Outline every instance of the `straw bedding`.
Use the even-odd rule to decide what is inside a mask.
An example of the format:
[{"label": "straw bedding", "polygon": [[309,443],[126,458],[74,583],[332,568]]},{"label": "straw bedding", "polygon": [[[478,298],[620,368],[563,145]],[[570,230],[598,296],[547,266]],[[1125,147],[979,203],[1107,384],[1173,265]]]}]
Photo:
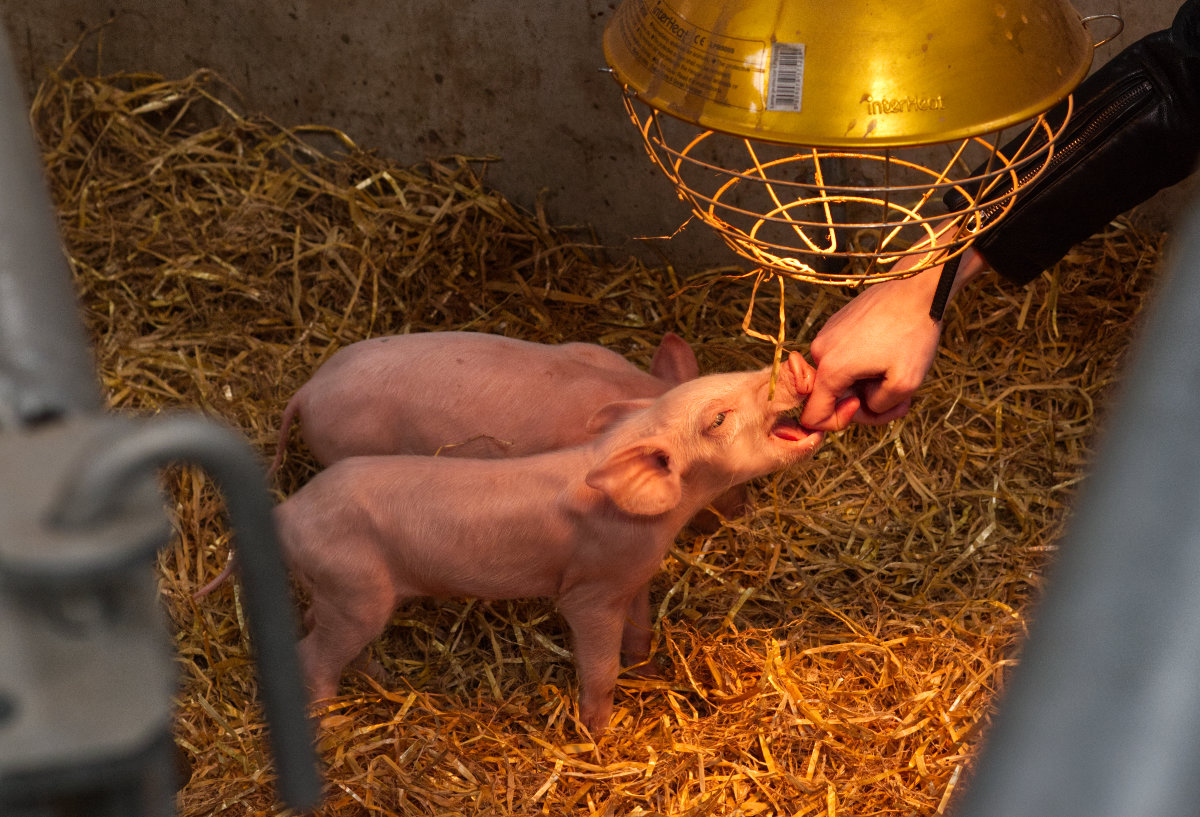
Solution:
[{"label": "straw bedding", "polygon": [[[938,361],[909,416],[884,428],[857,428],[832,436],[811,465],[754,483],[748,512],[708,533],[684,529],[653,585],[659,680],[621,679],[611,731],[594,745],[575,722],[575,678],[563,625],[549,602],[423,601],[401,609],[374,651],[390,675],[386,687],[348,675],[339,698],[320,707],[319,747],[329,786],[323,814],[885,815],[942,813],[968,781],[970,765],[1018,648],[1073,497],[1084,474],[1130,335],[1152,281],[1163,237],[1120,220],[1027,289],[985,283],[953,307]],[[104,388],[115,409],[142,413],[187,406],[227,419],[270,459],[286,398],[337,348],[372,335],[454,329],[494,332],[542,342],[581,340],[605,344],[644,366],[665,330],[691,341],[705,371],[751,368],[770,360],[773,348],[741,330],[752,286],[733,269],[683,271],[604,256],[585,229],[550,225],[543,210],[523,211],[486,187],[487,161],[453,156],[409,169],[359,148],[331,127],[289,130],[238,112],[236,92],[206,71],[174,82],[146,74],[88,78],[67,65],[42,85],[33,111]],[[273,779],[235,583],[196,603],[190,594],[222,568],[231,547],[219,500],[202,475],[183,468],[167,476],[179,537],[159,558],[162,600],[172,623],[181,676],[176,739],[191,767],[178,799],[182,815],[247,815],[273,812]],[[848,293],[788,285],[785,325],[789,347],[801,350]],[[285,496],[315,472],[315,464],[295,438],[276,483]],[[775,333],[774,285],[760,289],[751,326]]]}]

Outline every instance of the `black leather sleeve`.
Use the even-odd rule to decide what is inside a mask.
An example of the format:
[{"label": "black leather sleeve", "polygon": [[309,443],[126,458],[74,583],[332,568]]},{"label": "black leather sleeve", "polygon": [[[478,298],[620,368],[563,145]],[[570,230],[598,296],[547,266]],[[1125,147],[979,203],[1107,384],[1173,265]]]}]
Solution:
[{"label": "black leather sleeve", "polygon": [[[1200,0],[1187,0],[1177,13],[1171,27],[1135,42],[1087,78],[1074,92],[1075,110],[1064,134],[1058,138],[1050,166],[1036,179],[1019,192],[1009,213],[978,237],[975,246],[994,270],[1017,283],[1027,283],[1061,258],[1072,245],[1100,230],[1112,218],[1189,175],[1200,161]],[[1066,102],[1050,113],[1051,122],[1061,122]]]}]

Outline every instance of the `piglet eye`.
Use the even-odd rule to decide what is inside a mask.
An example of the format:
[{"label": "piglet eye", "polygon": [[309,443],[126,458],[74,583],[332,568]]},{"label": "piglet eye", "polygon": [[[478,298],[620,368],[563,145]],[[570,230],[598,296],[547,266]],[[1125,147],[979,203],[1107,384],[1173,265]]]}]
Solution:
[{"label": "piglet eye", "polygon": [[726,417],[726,412],[719,412],[716,416],[710,427],[714,429],[722,425]]}]

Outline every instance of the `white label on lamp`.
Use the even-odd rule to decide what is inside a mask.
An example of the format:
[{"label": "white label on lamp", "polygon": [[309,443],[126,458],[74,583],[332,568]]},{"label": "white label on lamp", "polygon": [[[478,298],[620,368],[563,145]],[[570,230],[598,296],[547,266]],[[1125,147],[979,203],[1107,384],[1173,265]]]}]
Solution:
[{"label": "white label on lamp", "polygon": [[775,43],[772,47],[772,53],[769,69],[768,90],[766,106],[768,111],[792,111],[797,112],[801,111],[805,50],[805,45],[801,43]]}]

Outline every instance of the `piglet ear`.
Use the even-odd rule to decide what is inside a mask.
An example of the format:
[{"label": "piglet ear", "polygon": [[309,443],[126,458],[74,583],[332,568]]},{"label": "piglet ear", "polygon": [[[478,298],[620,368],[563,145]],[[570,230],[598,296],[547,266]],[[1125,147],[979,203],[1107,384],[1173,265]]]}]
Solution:
[{"label": "piglet ear", "polygon": [[673,386],[699,377],[699,366],[693,350],[685,340],[675,333],[667,332],[653,355],[649,370],[651,374]]},{"label": "piglet ear", "polygon": [[662,514],[678,506],[682,496],[682,489],[679,474],[672,466],[668,454],[660,447],[643,442],[619,449],[611,453],[588,473],[585,480],[587,485],[606,494],[619,508],[631,514],[647,516]]},{"label": "piglet ear", "polygon": [[629,416],[650,406],[654,401],[649,398],[644,398],[612,402],[598,408],[585,424],[585,429],[588,433],[597,434],[604,432],[617,422]]}]

